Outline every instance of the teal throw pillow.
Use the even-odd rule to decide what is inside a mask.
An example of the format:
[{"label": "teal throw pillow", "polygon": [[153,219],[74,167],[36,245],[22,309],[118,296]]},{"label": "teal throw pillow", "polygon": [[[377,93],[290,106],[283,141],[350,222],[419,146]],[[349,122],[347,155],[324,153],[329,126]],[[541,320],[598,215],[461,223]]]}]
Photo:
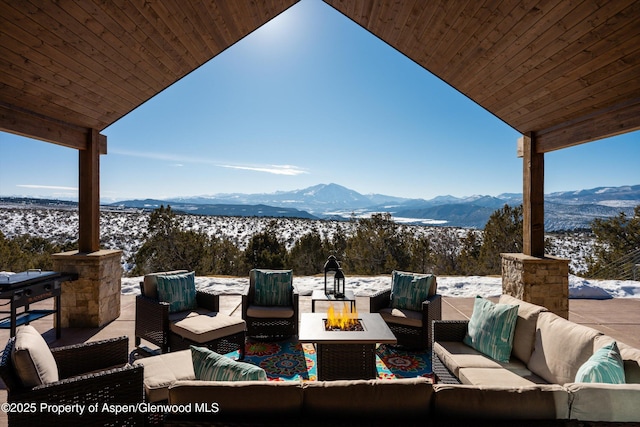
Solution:
[{"label": "teal throw pillow", "polygon": [[626,381],[624,367],[624,363],[616,342],[614,341],[609,344],[599,349],[579,368],[574,382],[587,383],[597,383],[624,384]]},{"label": "teal throw pillow", "polygon": [[254,301],[256,305],[267,306],[291,306],[291,296],[293,288],[292,281],[292,270],[254,270],[255,278],[255,296]]},{"label": "teal throw pillow", "polygon": [[475,349],[497,361],[502,362],[509,362],[513,341],[518,312],[518,305],[496,304],[480,297],[475,297],[473,313],[468,325],[468,330],[463,342]]},{"label": "teal throw pillow", "polygon": [[[392,283],[391,290],[392,308],[404,309],[416,311],[422,310],[422,302],[435,293],[435,276],[431,275],[423,275],[403,272],[394,270],[392,273]],[[433,292],[430,291],[433,287]]]},{"label": "teal throw pillow", "polygon": [[248,363],[236,361],[203,347],[190,346],[195,376],[197,380],[210,381],[237,381],[256,380],[265,381],[267,378],[265,370],[257,366]]},{"label": "teal throw pillow", "polygon": [[195,272],[170,275],[161,275],[157,276],[157,281],[158,297],[160,301],[169,303],[169,312],[173,313],[197,308],[195,281]]}]

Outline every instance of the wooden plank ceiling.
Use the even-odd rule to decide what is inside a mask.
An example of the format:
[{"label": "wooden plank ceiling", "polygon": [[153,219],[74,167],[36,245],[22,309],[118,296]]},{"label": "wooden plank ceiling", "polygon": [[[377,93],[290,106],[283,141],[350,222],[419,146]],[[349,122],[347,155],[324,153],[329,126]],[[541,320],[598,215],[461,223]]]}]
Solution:
[{"label": "wooden plank ceiling", "polygon": [[[333,7],[472,99],[523,134],[534,133],[540,153],[640,128],[640,3],[636,0],[599,1],[595,0],[558,1],[554,0],[324,0]],[[89,128],[100,131],[291,6],[298,0],[187,1],[183,0],[70,0],[60,1],[0,0],[0,129],[81,149],[85,148]]]},{"label": "wooden plank ceiling", "polygon": [[635,0],[598,1],[594,0],[561,1],[491,0],[324,0],[330,5],[455,88],[523,134],[534,133],[538,152],[545,152],[605,137],[640,129],[640,2]]},{"label": "wooden plank ceiling", "polygon": [[245,0],[223,1],[145,0],[71,0],[55,1],[27,0],[0,0],[0,129],[83,149],[87,129],[102,130],[146,101],[223,51],[294,4],[298,0]]}]

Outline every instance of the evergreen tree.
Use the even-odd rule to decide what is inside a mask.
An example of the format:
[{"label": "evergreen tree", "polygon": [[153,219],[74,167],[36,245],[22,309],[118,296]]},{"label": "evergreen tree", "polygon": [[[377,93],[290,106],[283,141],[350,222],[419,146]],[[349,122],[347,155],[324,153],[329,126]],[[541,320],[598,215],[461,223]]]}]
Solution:
[{"label": "evergreen tree", "polygon": [[405,229],[394,222],[388,212],[379,214],[374,214],[369,218],[358,219],[354,234],[348,240],[343,268],[347,271],[354,274],[373,274],[390,273],[393,269],[404,270],[408,268],[410,261],[408,246],[409,237]]},{"label": "evergreen tree", "polygon": [[136,254],[132,255],[135,267],[132,271],[132,275],[143,275],[151,272],[183,269],[194,271],[198,274],[204,274],[207,268],[206,259],[208,240],[206,235],[192,230],[186,231],[181,230],[178,219],[170,206],[161,206],[150,215],[146,240]]},{"label": "evergreen tree", "polygon": [[[606,275],[606,278],[613,279],[619,279],[622,271],[630,271],[633,267],[631,264],[639,262],[640,258],[636,257],[628,258],[629,254],[637,252],[640,248],[640,205],[635,207],[633,217],[629,218],[622,212],[617,216],[609,219],[597,219],[592,222],[592,229],[596,237],[596,243],[594,255],[587,260],[588,275],[593,275],[603,270],[602,274]],[[611,264],[627,257],[628,259],[627,265],[621,265],[616,268],[606,268]]]},{"label": "evergreen tree", "polygon": [[245,262],[249,268],[257,268],[280,269],[284,268],[284,264],[287,254],[285,245],[279,240],[272,223],[263,231],[252,236],[245,250]]},{"label": "evergreen tree", "polygon": [[485,226],[483,241],[479,253],[478,274],[501,274],[501,253],[521,253],[523,246],[523,210],[522,205],[513,208],[506,204],[502,209],[497,210],[493,213]]},{"label": "evergreen tree", "polygon": [[418,273],[429,273],[433,272],[433,255],[429,237],[425,236],[422,236],[409,240],[410,256],[411,256],[410,265],[410,271]]},{"label": "evergreen tree", "polygon": [[323,241],[318,230],[314,228],[308,233],[302,236],[291,249],[288,255],[288,260],[287,265],[294,270],[297,274],[304,275],[313,275],[322,272],[322,269],[328,255],[326,247],[326,242]]},{"label": "evergreen tree", "polygon": [[475,275],[479,274],[479,261],[482,243],[482,240],[479,234],[474,230],[469,230],[466,235],[462,240],[462,246],[460,252],[458,264],[459,266],[459,274],[466,275]]}]

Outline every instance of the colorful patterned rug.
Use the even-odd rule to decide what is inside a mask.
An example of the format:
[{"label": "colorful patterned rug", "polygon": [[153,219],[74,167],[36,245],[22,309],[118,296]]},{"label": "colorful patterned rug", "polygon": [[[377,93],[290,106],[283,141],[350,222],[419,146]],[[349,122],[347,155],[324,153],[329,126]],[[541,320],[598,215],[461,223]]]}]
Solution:
[{"label": "colorful patterned rug", "polygon": [[[269,380],[274,381],[317,381],[316,353],[313,344],[302,344],[295,340],[285,340],[287,341],[273,342],[247,341],[245,361],[263,368],[266,372]],[[397,347],[381,344],[376,351],[376,364],[379,379],[411,378],[419,376],[431,376],[432,369],[431,367],[430,352],[408,351]],[[237,352],[229,356],[236,358]]]}]

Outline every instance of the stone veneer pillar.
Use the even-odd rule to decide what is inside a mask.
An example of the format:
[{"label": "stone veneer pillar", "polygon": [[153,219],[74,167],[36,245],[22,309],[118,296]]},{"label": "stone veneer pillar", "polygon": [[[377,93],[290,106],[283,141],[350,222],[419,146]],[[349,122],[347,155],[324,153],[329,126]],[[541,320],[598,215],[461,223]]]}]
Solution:
[{"label": "stone veneer pillar", "polygon": [[568,286],[569,260],[548,256],[541,258],[531,256],[520,253],[502,253],[502,292],[521,300],[546,307],[550,311],[564,318],[568,318],[569,308],[568,299],[569,295]]},{"label": "stone veneer pillar", "polygon": [[91,253],[81,253],[74,251],[55,254],[52,257],[55,271],[78,274],[78,281],[63,282],[61,300],[61,321],[62,327],[101,327],[114,320],[120,316],[120,306],[122,268],[120,263],[122,251],[118,250],[101,250]]}]

